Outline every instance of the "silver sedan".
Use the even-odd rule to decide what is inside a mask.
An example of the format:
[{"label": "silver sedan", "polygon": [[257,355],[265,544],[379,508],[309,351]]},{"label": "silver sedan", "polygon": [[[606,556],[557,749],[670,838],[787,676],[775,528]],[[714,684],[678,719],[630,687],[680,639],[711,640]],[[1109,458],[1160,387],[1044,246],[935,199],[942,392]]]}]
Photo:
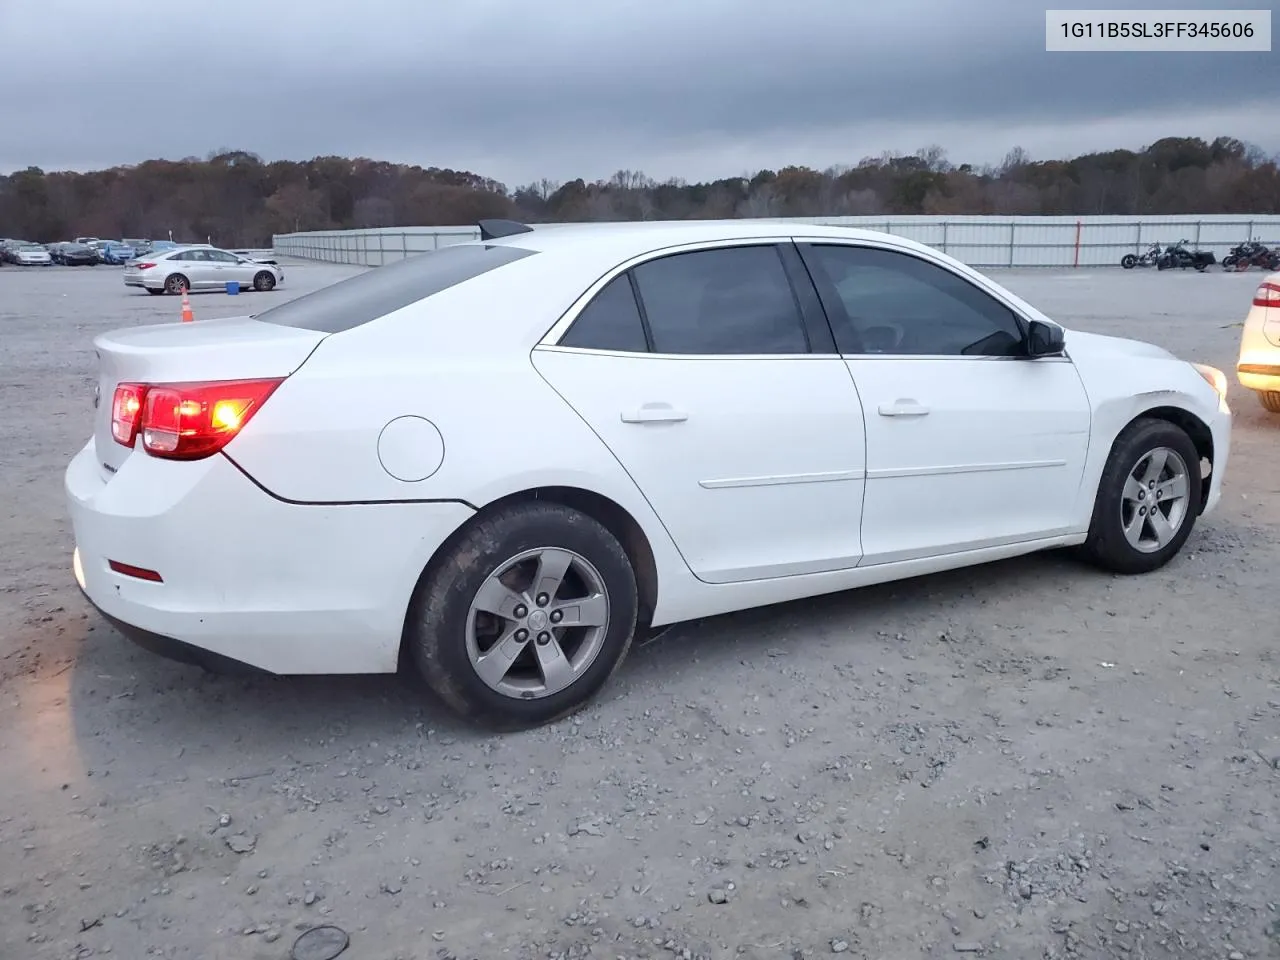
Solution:
[{"label": "silver sedan", "polygon": [[153,295],[181,293],[185,291],[223,290],[230,281],[237,281],[242,289],[264,292],[272,290],[284,281],[283,270],[276,263],[252,259],[209,246],[184,246],[136,258],[125,265],[123,277],[125,286],[140,287]]}]

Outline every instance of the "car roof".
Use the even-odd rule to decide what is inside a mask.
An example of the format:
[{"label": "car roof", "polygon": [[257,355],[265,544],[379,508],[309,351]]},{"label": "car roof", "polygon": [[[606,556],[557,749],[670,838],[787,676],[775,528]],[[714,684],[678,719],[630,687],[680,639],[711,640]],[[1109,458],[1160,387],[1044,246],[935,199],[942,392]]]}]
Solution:
[{"label": "car roof", "polygon": [[178,244],[172,247],[168,247],[164,249],[164,254],[171,254],[194,249],[210,250],[221,249],[213,247],[209,244]]},{"label": "car roof", "polygon": [[899,235],[851,227],[799,222],[792,219],[643,221],[533,225],[526,231],[486,240],[465,241],[472,244],[503,244],[549,254],[559,262],[566,254],[581,267],[584,274],[604,271],[633,258],[684,245],[755,239],[765,241],[784,238],[833,239],[868,242],[935,257],[942,256],[937,250]]},{"label": "car roof", "polygon": [[591,249],[603,244],[611,248],[610,253],[631,249],[633,257],[670,246],[741,239],[745,240],[797,236],[824,238],[860,239],[903,244],[905,239],[896,235],[850,227],[803,223],[790,219],[743,220],[639,221],[534,225],[527,231],[479,242],[508,244],[546,252],[560,252],[573,247]]},{"label": "car roof", "polygon": [[[376,322],[354,324],[339,334],[345,340],[385,336],[410,342],[418,335],[423,312],[445,317],[471,316],[467,325],[441,324],[432,342],[439,354],[491,351],[499,344],[525,350],[538,343],[553,323],[596,283],[630,261],[698,245],[740,241],[782,242],[791,239],[835,239],[868,243],[950,261],[963,273],[974,274],[969,268],[922,244],[897,235],[842,226],[833,226],[778,220],[756,220],[595,223],[540,225],[499,224],[500,237],[488,230],[488,237],[440,247],[441,251],[466,247],[510,248],[534,253],[421,298],[412,309],[394,308]],[[380,271],[358,277],[366,291],[376,292]],[[429,252],[408,259],[407,270],[414,261],[427,268],[435,254]],[[395,263],[386,284],[404,281],[402,269]],[[263,321],[273,322],[270,310],[262,315]],[[303,307],[307,296],[294,301]]]}]

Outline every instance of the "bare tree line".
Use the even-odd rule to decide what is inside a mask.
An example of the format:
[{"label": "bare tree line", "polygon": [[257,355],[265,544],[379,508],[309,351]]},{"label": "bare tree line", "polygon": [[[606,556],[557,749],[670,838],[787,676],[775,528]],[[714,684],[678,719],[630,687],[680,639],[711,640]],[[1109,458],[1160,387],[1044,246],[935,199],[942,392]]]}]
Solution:
[{"label": "bare tree line", "polygon": [[1066,160],[1034,160],[1021,148],[1014,148],[996,165],[953,164],[942,147],[930,145],[908,155],[890,153],[823,170],[792,166],[706,182],[654,179],[637,170],[621,170],[606,180],[539,181],[514,188],[470,172],[339,157],[266,162],[252,153],[224,148],[203,159],[158,160],[86,173],[27,169],[0,178],[0,235],[49,242],[74,236],[212,238],[228,247],[266,245],[273,234],[313,230],[470,224],[485,217],[511,217],[531,222],[849,215],[1058,215],[1261,214],[1280,213],[1280,176],[1276,159],[1233,137],[1165,138],[1138,151],[1118,150],[1087,154]]}]

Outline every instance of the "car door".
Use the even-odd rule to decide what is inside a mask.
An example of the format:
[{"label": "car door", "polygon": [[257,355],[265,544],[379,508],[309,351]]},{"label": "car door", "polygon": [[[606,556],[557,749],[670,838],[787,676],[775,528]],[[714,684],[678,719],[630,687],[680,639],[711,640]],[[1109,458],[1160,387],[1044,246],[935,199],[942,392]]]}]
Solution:
[{"label": "car door", "polygon": [[814,241],[798,245],[832,322],[836,342],[853,377],[866,413],[867,477],[862,532],[865,565],[936,556],[1068,533],[1088,447],[1091,418],[1089,401],[1077,372],[1068,356],[1029,358],[1025,345],[1026,322],[1003,300],[952,268],[920,253],[874,246]]},{"label": "car door", "polygon": [[172,259],[181,262],[180,270],[187,278],[191,290],[206,290],[212,287],[212,269],[203,250],[197,249],[189,249],[175,254]]},{"label": "car door", "polygon": [[726,244],[655,256],[605,281],[555,344],[540,346],[532,355],[537,369],[607,445],[652,506],[694,574],[704,581],[722,583],[850,568],[858,564],[864,477],[864,418],[847,368],[839,357],[811,285],[792,282],[804,272],[794,246],[759,242]]},{"label": "car door", "polygon": [[244,270],[240,263],[240,259],[229,252],[211,249],[205,251],[213,267],[216,284],[219,288],[224,288],[226,283],[230,281],[237,281],[244,285],[247,281]]}]

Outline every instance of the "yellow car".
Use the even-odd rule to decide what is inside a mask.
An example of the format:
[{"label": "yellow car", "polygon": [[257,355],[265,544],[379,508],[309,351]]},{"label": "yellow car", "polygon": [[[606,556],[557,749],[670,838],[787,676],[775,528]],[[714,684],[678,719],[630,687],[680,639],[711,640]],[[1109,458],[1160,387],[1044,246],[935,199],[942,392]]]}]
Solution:
[{"label": "yellow car", "polygon": [[1255,292],[1250,311],[1244,325],[1237,369],[1238,380],[1242,386],[1256,392],[1264,408],[1271,413],[1280,414],[1280,271],[1267,276]]}]

